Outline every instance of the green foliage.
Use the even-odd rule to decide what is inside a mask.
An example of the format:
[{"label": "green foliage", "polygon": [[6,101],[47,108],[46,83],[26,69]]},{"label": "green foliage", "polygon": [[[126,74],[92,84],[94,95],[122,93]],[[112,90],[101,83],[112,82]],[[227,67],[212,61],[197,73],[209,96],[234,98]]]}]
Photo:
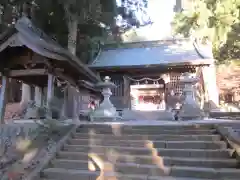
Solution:
[{"label": "green foliage", "polygon": [[65,12],[63,7],[62,6],[59,2],[59,0],[51,0],[47,1],[37,0],[34,2],[38,5],[35,9],[33,20],[37,27],[41,28],[41,29],[56,40],[58,41],[58,43],[66,47],[67,46],[68,32],[67,21],[64,15]]},{"label": "green foliage", "polygon": [[197,24],[197,20],[199,17],[199,13],[196,12],[191,14],[186,12],[181,12],[183,13],[177,13],[175,16],[174,20],[172,24],[173,24],[173,28],[174,32],[178,34],[182,34],[185,37],[189,37],[192,30],[197,29],[198,29],[199,25]]},{"label": "green foliage", "polygon": [[[21,17],[22,14],[29,14],[34,24],[56,40],[60,44],[66,48],[69,44],[70,41],[73,45],[73,46],[77,46],[77,54],[81,59],[85,63],[93,59],[96,55],[99,49],[98,41],[95,40],[95,37],[101,37],[108,34],[111,29],[109,27],[112,22],[105,20],[114,19],[109,17],[114,15],[105,8],[106,4],[102,5],[100,0],[47,0],[49,1],[41,0],[0,0],[0,33],[5,31],[8,27],[14,25],[14,21]],[[79,27],[75,30],[75,28],[71,28],[71,22],[77,22]]]},{"label": "green foliage", "polygon": [[[103,17],[102,6],[99,0],[81,0],[83,1],[75,0],[67,0],[69,1],[61,0],[50,0],[46,1],[38,0],[0,0],[0,26],[8,27],[12,22],[20,17],[25,10],[26,12],[26,7],[24,4],[28,3],[28,12],[33,20],[36,24],[50,35],[54,36],[61,41],[61,37],[65,37],[62,39],[66,40],[66,36],[68,31],[67,26],[69,22],[77,20],[79,24],[84,24],[93,25],[99,27],[102,29],[106,28],[107,24],[103,23]],[[94,28],[88,28],[88,30],[93,30]],[[100,29],[95,28],[98,32]],[[87,31],[87,29],[83,29],[83,31]]]},{"label": "green foliage", "polygon": [[235,58],[239,58],[239,48],[240,30],[239,26],[240,20],[240,0],[195,0],[192,8],[176,14],[173,23],[173,28],[175,35],[180,34],[186,37],[192,36],[192,37],[200,39],[206,38],[212,42],[214,54],[217,59],[221,61]]},{"label": "green foliage", "polygon": [[69,20],[72,20],[77,19],[81,25],[81,23],[84,23],[90,19],[94,20],[100,20],[101,14],[101,5],[99,0],[80,0],[82,1],[76,0],[67,0],[69,1],[63,0],[58,0],[60,4],[62,4],[65,10],[66,15]]}]

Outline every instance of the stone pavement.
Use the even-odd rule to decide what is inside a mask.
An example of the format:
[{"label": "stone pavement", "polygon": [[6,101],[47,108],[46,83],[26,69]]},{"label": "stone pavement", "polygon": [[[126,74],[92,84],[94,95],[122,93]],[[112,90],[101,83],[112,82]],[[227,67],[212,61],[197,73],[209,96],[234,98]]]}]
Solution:
[{"label": "stone pavement", "polygon": [[239,124],[239,128],[240,126],[240,120],[219,119],[204,119],[202,120],[192,120],[186,121],[188,120],[182,121],[168,121],[150,120],[133,120],[125,121],[107,122],[81,122],[81,124],[120,124],[127,125],[136,126],[153,125],[151,126],[158,125],[174,125],[179,126],[186,125],[203,124]]},{"label": "stone pavement", "polygon": [[[240,120],[224,119],[216,119],[210,118],[212,119],[193,120],[175,121],[169,121],[151,120],[134,120],[124,121],[106,122],[94,122],[80,121],[80,124],[118,124],[139,126],[144,125],[153,125],[151,126],[158,125],[173,125],[180,126],[184,125],[201,124],[239,124],[239,129],[240,127]],[[11,122],[10,123],[18,124],[27,123],[34,123],[34,121],[33,120],[25,119],[22,119],[18,120],[14,120]],[[67,123],[65,124],[70,124],[74,122],[74,120],[70,119],[69,119],[65,121]]]}]

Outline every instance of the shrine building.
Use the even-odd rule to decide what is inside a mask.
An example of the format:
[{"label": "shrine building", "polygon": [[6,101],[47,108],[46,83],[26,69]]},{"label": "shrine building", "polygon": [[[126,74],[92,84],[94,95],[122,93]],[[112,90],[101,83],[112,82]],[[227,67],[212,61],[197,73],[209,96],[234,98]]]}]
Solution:
[{"label": "shrine building", "polygon": [[150,110],[165,109],[170,106],[174,109],[177,103],[181,103],[182,91],[183,85],[178,82],[183,73],[188,72],[192,73],[199,78],[199,83],[197,84],[197,88],[200,95],[201,101],[210,101],[218,105],[218,98],[214,61],[211,51],[211,47],[187,40],[183,39],[184,40],[170,40],[154,41],[114,44],[109,44],[103,45],[96,59],[89,64],[89,67],[93,70],[99,73],[102,78],[105,76],[110,76],[112,80],[117,86],[113,91],[112,101],[118,110],[128,109],[141,110]]}]

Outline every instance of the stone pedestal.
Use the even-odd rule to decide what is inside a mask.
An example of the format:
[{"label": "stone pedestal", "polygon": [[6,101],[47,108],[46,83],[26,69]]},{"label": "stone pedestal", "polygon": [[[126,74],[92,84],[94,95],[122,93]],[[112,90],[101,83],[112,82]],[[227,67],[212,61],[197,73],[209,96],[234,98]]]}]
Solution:
[{"label": "stone pedestal", "polygon": [[27,110],[25,115],[24,116],[25,119],[33,119],[44,118],[45,116],[45,114],[43,108],[43,88],[36,86],[35,89],[34,97],[34,101],[29,100],[27,104]]},{"label": "stone pedestal", "polygon": [[174,114],[172,112],[163,110],[146,111],[134,110],[124,109],[122,113],[122,119],[125,120],[152,120],[169,121],[173,121],[174,119]]},{"label": "stone pedestal", "polygon": [[194,94],[194,88],[193,86],[198,82],[198,78],[194,77],[189,73],[185,73],[180,80],[181,83],[185,85],[183,92],[185,96],[185,98],[183,104],[179,113],[178,116],[181,119],[196,119],[203,118],[204,114],[196,100]]},{"label": "stone pedestal", "polygon": [[96,88],[98,88],[102,90],[103,100],[101,104],[95,110],[90,113],[90,119],[94,121],[115,121],[118,116],[116,110],[116,109],[113,105],[110,100],[110,96],[112,95],[111,88],[115,88],[116,86],[110,81],[110,77],[106,76],[104,80],[104,82],[98,83],[96,86]]},{"label": "stone pedestal", "polygon": [[25,119],[37,119],[39,117],[38,114],[38,110],[39,108],[35,107],[39,105],[36,105],[34,101],[29,101],[27,105],[26,115],[25,113],[24,118]]}]

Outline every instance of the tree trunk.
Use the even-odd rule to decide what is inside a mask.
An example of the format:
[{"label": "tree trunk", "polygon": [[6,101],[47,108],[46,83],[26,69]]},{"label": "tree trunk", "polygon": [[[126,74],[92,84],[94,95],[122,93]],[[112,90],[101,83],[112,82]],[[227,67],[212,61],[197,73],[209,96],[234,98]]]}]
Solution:
[{"label": "tree trunk", "polygon": [[68,48],[71,53],[75,55],[76,54],[76,50],[77,36],[78,32],[77,34],[78,28],[78,21],[74,19],[74,20],[68,22],[68,27],[69,31],[68,38]]},{"label": "tree trunk", "polygon": [[5,10],[5,6],[4,5],[0,5],[0,33],[3,33],[5,29],[4,27],[5,23],[4,22]]},{"label": "tree trunk", "polygon": [[[27,84],[22,83],[22,92],[21,103],[20,103],[21,105],[30,101],[31,99],[31,86]],[[22,6],[22,16],[26,16],[27,17],[30,19],[31,19],[31,15],[33,15],[33,5],[29,2],[31,1],[29,1],[25,2]]]},{"label": "tree trunk", "polygon": [[0,5],[0,25],[3,24],[4,14],[4,6]]},{"label": "tree trunk", "polygon": [[27,16],[25,17],[31,18],[31,7],[32,7],[31,3],[27,2],[25,2],[22,7],[22,16]]},{"label": "tree trunk", "polygon": [[[78,35],[78,23],[77,19],[75,19],[71,20],[73,21],[69,20],[68,25],[68,49],[71,53],[75,55],[76,53],[77,33]],[[67,92],[68,97],[68,99],[67,97],[69,103],[65,104],[64,105],[63,109],[67,115],[71,116],[72,118],[76,118],[75,117],[77,113],[77,98],[74,97],[75,93],[75,89],[74,89],[70,87],[67,88],[68,94]]]}]

